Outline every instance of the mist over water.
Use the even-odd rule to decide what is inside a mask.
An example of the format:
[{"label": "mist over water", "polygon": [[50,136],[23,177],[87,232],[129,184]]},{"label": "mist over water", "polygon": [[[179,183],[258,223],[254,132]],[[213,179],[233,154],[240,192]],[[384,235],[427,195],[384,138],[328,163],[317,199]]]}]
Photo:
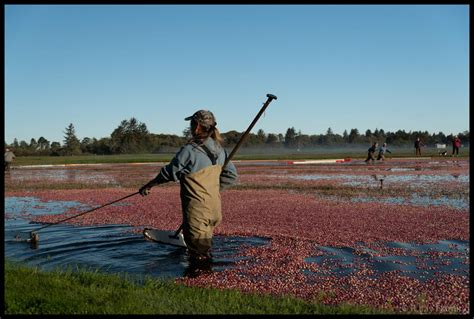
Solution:
[{"label": "mist over water", "polygon": [[[270,146],[258,147],[243,147],[239,150],[239,154],[251,155],[266,154],[276,155],[283,154],[281,155],[301,154],[308,155],[313,154],[317,155],[326,154],[358,153],[358,152],[365,153],[370,145],[352,145],[343,147],[339,146],[326,146],[306,148],[298,148],[274,147]],[[232,147],[227,148],[231,149]]]},{"label": "mist over water", "polygon": [[[366,157],[368,149],[371,145],[370,143],[366,144],[350,144],[342,146],[331,146],[327,145],[315,147],[287,148],[282,146],[274,147],[266,145],[262,147],[250,147],[242,146],[236,155],[302,155],[306,156],[313,155],[317,156],[326,155],[336,155],[340,157],[347,155],[362,157]],[[397,146],[388,144],[387,149],[392,152],[385,155],[388,157],[395,156],[403,154],[405,156],[411,153],[415,156],[415,148],[410,145]],[[439,152],[443,151],[447,151],[447,155],[451,156],[452,149],[449,144],[445,149],[439,149],[433,146],[422,147],[422,156],[439,156]],[[470,146],[465,146],[460,149],[460,155],[469,155]],[[232,150],[233,146],[224,147],[230,152]],[[378,147],[381,147],[380,142]]]}]

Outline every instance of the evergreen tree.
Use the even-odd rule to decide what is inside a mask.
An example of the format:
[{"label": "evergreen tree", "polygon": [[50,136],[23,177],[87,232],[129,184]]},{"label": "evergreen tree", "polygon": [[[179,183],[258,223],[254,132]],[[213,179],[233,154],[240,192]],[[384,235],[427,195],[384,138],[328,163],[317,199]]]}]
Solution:
[{"label": "evergreen tree", "polygon": [[33,137],[30,141],[30,142],[29,146],[32,151],[35,151],[36,150],[38,145],[37,144],[36,140]]},{"label": "evergreen tree", "polygon": [[331,128],[329,127],[327,130],[326,134],[323,138],[322,144],[328,145],[332,145],[334,143],[335,139],[334,137],[335,137],[333,132]]},{"label": "evergreen tree", "polygon": [[82,153],[92,153],[92,141],[89,137],[84,137],[80,143],[80,146]]},{"label": "evergreen tree", "polygon": [[343,135],[342,137],[344,142],[348,142],[349,136],[347,130],[344,130]]},{"label": "evergreen tree", "polygon": [[108,155],[112,154],[111,145],[110,147],[111,142],[110,141],[111,139],[107,137],[98,140],[94,138],[92,142],[91,147],[92,153],[100,155]]},{"label": "evergreen tree", "polygon": [[122,154],[130,154],[144,152],[151,148],[151,138],[146,126],[144,123],[141,123],[136,119],[132,117],[130,120],[123,120],[117,128],[112,132],[111,137],[111,144],[113,153]]},{"label": "evergreen tree", "polygon": [[285,133],[285,138],[284,145],[287,147],[295,147],[297,143],[296,136],[297,135],[294,127],[290,128],[288,128],[286,134]]},{"label": "evergreen tree", "polygon": [[269,133],[267,136],[266,142],[265,143],[269,145],[273,145],[277,144],[279,140],[277,135],[272,133]]},{"label": "evergreen tree", "polygon": [[232,146],[237,144],[242,134],[242,133],[241,133],[234,130],[224,133],[221,134],[224,139],[224,145],[227,146]]},{"label": "evergreen tree", "polygon": [[70,124],[66,129],[64,139],[64,144],[63,151],[65,155],[76,155],[81,154],[80,143],[79,139],[76,136],[74,125],[71,122]]},{"label": "evergreen tree", "polygon": [[256,143],[261,145],[265,143],[266,136],[263,130],[261,129],[260,128],[257,132],[256,139]]},{"label": "evergreen tree", "polygon": [[349,143],[354,143],[356,142],[358,137],[359,137],[359,133],[358,129],[354,128],[355,129],[351,129],[351,131],[350,131],[348,139]]},{"label": "evergreen tree", "polygon": [[51,151],[51,155],[56,156],[57,156],[61,155],[62,149],[60,143],[55,141],[51,143],[51,148],[50,146]]}]

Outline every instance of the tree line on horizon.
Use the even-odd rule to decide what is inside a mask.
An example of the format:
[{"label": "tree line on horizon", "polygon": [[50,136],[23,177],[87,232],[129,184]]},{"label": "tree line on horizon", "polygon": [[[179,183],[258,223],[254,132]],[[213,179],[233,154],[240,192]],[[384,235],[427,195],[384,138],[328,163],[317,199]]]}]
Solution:
[{"label": "tree line on horizon", "polygon": [[[128,120],[123,120],[117,128],[111,133],[110,137],[96,138],[85,137],[81,141],[77,138],[74,125],[70,123],[65,129],[63,143],[55,141],[51,142],[41,136],[37,140],[32,138],[29,143],[15,139],[12,144],[5,143],[5,147],[12,148],[17,156],[32,156],[39,155],[62,156],[87,154],[106,155],[123,154],[166,153],[173,152],[188,141],[190,137],[188,128],[184,130],[182,136],[170,134],[158,134],[150,133],[145,124],[132,117]],[[411,131],[399,130],[395,132],[391,132],[376,128],[373,132],[368,128],[363,135],[354,127],[349,132],[345,130],[342,135],[333,133],[332,129],[328,128],[325,134],[306,135],[292,127],[287,129],[285,134],[266,133],[260,128],[256,134],[250,132],[242,147],[255,148],[273,148],[302,149],[320,147],[345,147],[367,145],[377,142],[399,147],[408,146],[412,147],[415,140],[418,136],[425,145],[432,146],[437,143],[450,145],[454,138],[453,134],[446,135],[442,132],[430,134],[426,131]],[[224,147],[232,147],[236,145],[243,133],[232,130],[227,132],[221,132],[224,142]],[[469,130],[457,134],[463,145],[469,145]]]}]

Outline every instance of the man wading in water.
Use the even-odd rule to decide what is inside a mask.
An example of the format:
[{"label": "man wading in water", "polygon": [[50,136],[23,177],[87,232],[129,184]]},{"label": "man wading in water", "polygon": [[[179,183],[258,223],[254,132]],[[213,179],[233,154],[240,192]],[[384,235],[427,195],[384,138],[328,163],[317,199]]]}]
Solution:
[{"label": "man wading in water", "polygon": [[237,179],[237,172],[233,163],[229,162],[225,168],[222,167],[228,156],[227,152],[221,145],[223,140],[216,126],[216,122],[212,112],[205,110],[200,110],[184,120],[190,120],[190,129],[192,137],[176,154],[169,164],[163,167],[157,176],[139,189],[139,193],[143,196],[147,195],[152,187],[161,184],[172,181],[179,181],[181,186],[180,193],[183,216],[183,237],[188,249],[190,263],[196,262],[211,261],[209,251],[212,246],[213,229],[218,226],[222,220],[220,191],[234,184]]}]

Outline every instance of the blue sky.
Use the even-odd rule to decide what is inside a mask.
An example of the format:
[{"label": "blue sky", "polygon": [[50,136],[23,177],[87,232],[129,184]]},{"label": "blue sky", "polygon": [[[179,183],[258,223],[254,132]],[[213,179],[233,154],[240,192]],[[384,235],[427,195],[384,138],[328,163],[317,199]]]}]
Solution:
[{"label": "blue sky", "polygon": [[245,130],[266,100],[267,92],[277,96],[251,132],[262,129],[267,133],[285,133],[290,126],[305,134],[324,134],[329,127],[338,135],[355,127],[361,133],[375,129],[458,133],[469,129],[469,5],[87,5],[6,5],[5,13],[5,141],[38,139],[41,135],[50,141],[63,142],[65,128],[73,122],[78,139],[108,137],[121,121],[134,117],[145,124],[151,133],[181,134],[187,123],[182,119],[200,109],[210,109],[215,115],[221,132]]}]

